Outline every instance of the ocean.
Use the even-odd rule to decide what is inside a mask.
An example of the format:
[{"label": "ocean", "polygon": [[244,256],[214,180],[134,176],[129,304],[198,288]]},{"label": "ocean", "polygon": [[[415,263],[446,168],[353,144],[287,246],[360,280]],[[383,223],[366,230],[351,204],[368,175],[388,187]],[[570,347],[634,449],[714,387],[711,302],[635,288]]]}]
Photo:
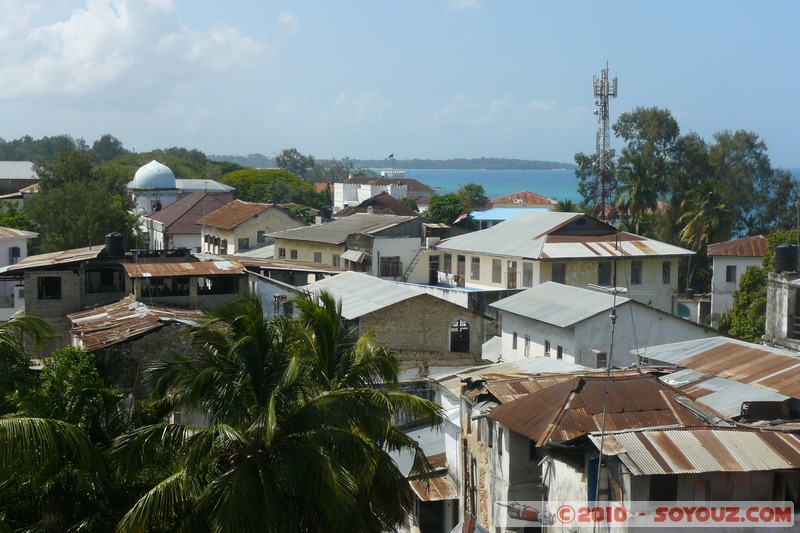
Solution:
[{"label": "ocean", "polygon": [[[567,199],[580,202],[581,198],[577,191],[578,181],[574,171],[570,169],[554,170],[465,170],[443,169],[406,169],[405,173],[406,177],[415,179],[431,187],[439,194],[456,193],[461,186],[470,183],[475,183],[483,186],[486,196],[491,199],[526,190],[556,200]],[[800,180],[800,169],[795,168],[788,169],[796,179]],[[373,169],[379,173],[385,169]]]},{"label": "ocean", "polygon": [[[577,192],[578,181],[573,170],[463,170],[441,169],[406,169],[405,177],[415,179],[433,188],[437,194],[456,193],[461,186],[471,183],[475,183],[483,186],[486,196],[491,199],[526,190],[556,200],[568,199],[579,202],[580,198]],[[386,169],[374,169],[378,172]]]}]

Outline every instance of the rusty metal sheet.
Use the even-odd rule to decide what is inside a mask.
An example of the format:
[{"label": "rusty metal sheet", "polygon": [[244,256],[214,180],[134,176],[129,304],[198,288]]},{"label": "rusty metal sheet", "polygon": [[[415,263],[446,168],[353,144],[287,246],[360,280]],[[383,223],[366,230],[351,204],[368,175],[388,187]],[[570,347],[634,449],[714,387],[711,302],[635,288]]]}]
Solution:
[{"label": "rusty metal sheet", "polygon": [[93,246],[89,247],[60,251],[44,254],[29,256],[15,264],[7,267],[5,271],[18,271],[36,268],[56,266],[58,265],[75,263],[95,259],[104,250],[104,246]]},{"label": "rusty metal sheet", "polygon": [[[605,455],[616,455],[629,467],[634,475],[650,475],[682,473],[766,471],[774,470],[793,469],[800,467],[800,440],[796,435],[745,428],[728,428],[704,427],[694,428],[668,429],[621,433],[604,437],[612,442],[609,446],[603,445]],[[601,435],[593,435],[589,438],[599,450]]]},{"label": "rusty metal sheet", "polygon": [[425,481],[417,480],[410,480],[410,484],[419,499],[424,502],[448,500],[457,500],[459,496],[457,487],[452,477],[446,473],[427,479],[427,487]]},{"label": "rusty metal sheet", "polygon": [[766,251],[767,243],[767,238],[761,234],[756,236],[748,237],[722,243],[710,244],[707,249],[707,255],[711,257],[718,256],[755,257],[763,257]]},{"label": "rusty metal sheet", "polygon": [[139,263],[125,264],[124,267],[130,278],[196,276],[225,275],[240,275],[245,273],[243,265],[237,261],[229,260],[223,261],[204,261],[173,263]]},{"label": "rusty metal sheet", "polygon": [[154,306],[149,306],[137,301],[131,295],[114,303],[93,309],[67,315],[73,326],[71,331],[75,344],[90,352],[128,340],[161,328],[166,322],[177,322],[187,324],[198,324],[202,318],[202,312]]}]

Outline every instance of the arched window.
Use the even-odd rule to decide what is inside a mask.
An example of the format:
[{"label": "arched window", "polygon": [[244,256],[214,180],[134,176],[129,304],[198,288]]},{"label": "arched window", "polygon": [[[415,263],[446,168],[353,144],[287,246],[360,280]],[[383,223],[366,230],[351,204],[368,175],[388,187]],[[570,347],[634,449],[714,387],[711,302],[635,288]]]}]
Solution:
[{"label": "arched window", "polygon": [[470,346],[470,336],[469,325],[464,319],[459,319],[451,324],[450,333],[450,351],[455,352],[464,353],[469,352]]}]

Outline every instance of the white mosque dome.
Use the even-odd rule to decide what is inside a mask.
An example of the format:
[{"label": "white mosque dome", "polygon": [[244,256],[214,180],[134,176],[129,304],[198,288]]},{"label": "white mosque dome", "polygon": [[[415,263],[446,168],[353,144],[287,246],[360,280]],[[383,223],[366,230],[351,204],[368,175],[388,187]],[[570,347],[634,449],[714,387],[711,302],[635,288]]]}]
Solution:
[{"label": "white mosque dome", "polygon": [[136,172],[130,188],[135,189],[176,189],[176,179],[174,174],[170,168],[154,160],[149,163],[139,168]]}]

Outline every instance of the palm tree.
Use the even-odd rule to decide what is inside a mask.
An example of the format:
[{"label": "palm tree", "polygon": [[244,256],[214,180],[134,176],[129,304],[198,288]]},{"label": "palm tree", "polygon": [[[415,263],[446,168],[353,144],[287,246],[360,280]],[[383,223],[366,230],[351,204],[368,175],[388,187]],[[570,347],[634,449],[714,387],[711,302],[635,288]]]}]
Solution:
[{"label": "palm tree", "polygon": [[[340,307],[330,295],[322,293],[318,307],[308,295],[298,300],[301,318],[266,320],[259,299],[255,297],[220,308],[192,332],[196,354],[169,354],[158,361],[147,373],[157,395],[179,406],[209,413],[210,427],[165,422],[141,428],[118,439],[113,453],[122,474],[147,467],[147,458],[167,454],[174,458],[173,472],[140,499],[119,524],[122,531],[139,531],[157,528],[226,531],[381,531],[400,524],[413,500],[408,483],[386,453],[395,449],[412,450],[416,455],[415,473],[425,474],[428,465],[419,447],[394,428],[392,420],[399,412],[422,415],[431,423],[438,421],[438,406],[392,389],[397,383],[397,363],[368,336],[358,338],[344,328]],[[388,390],[373,388],[383,382]]]},{"label": "palm tree", "polygon": [[656,188],[657,178],[650,173],[646,160],[639,154],[630,159],[629,163],[621,167],[619,172],[620,184],[617,189],[617,201],[615,206],[617,210],[627,216],[629,223],[629,230],[636,234],[640,234],[642,220],[649,214],[656,211],[658,204],[658,197]]},{"label": "palm tree", "polygon": [[679,234],[679,239],[697,253],[695,257],[690,258],[690,266],[687,272],[687,279],[686,286],[691,288],[693,276],[701,258],[705,255],[708,244],[726,240],[730,237],[733,214],[729,207],[721,201],[721,196],[715,189],[712,183],[707,181],[690,192],[681,204],[681,214],[676,222],[683,227]]}]

